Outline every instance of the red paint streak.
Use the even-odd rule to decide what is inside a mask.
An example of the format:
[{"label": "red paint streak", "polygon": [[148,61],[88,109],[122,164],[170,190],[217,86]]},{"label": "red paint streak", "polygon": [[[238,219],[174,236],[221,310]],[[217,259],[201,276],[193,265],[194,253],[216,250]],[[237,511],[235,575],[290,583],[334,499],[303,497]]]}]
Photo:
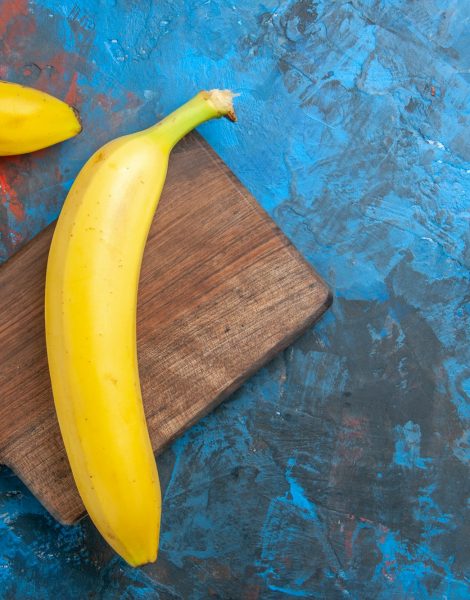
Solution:
[{"label": "red paint streak", "polygon": [[74,71],[70,84],[64,100],[70,105],[75,106],[79,103],[79,95],[77,83],[78,76],[78,72]]},{"label": "red paint streak", "polygon": [[[14,48],[16,60],[16,67],[21,68],[24,63],[22,61],[22,53],[26,45],[25,40],[30,40],[36,31],[36,23],[33,17],[29,16],[26,9],[26,13],[17,12],[13,18],[12,17],[8,23],[4,23],[0,14],[0,35],[3,39],[4,46],[6,50],[7,56]],[[17,2],[16,5],[21,4]],[[4,31],[2,34],[2,28]],[[20,16],[23,18],[18,18]]]},{"label": "red paint streak", "polygon": [[342,464],[352,465],[360,461],[368,444],[368,423],[367,419],[354,417],[345,415],[342,422],[340,431],[338,432],[336,448],[338,455],[342,460]]},{"label": "red paint streak", "polygon": [[0,195],[2,204],[7,207],[9,211],[13,214],[17,221],[22,221],[25,219],[25,215],[23,206],[19,200],[15,191],[8,183],[4,175],[0,173]]},{"label": "red paint streak", "polygon": [[28,15],[28,0],[14,0],[0,3],[0,38],[4,35],[9,25],[16,17],[20,16],[24,16]]},{"label": "red paint streak", "polygon": [[366,437],[366,432],[365,427],[368,425],[363,421],[358,420],[360,419],[353,419],[345,418],[342,424],[343,428],[338,434],[338,439],[341,441],[354,443],[354,440],[362,440]]},{"label": "red paint streak", "polygon": [[344,419],[344,424],[349,427],[352,428],[360,428],[363,424],[365,419],[348,416]]},{"label": "red paint streak", "polygon": [[126,108],[138,108],[142,103],[139,97],[137,96],[133,93],[129,91],[126,94],[127,99],[126,104]]},{"label": "red paint streak", "polygon": [[340,438],[349,439],[355,438],[364,439],[365,437],[367,425],[367,420],[364,418],[355,418],[357,417],[346,416],[343,420],[343,427],[345,428],[339,435]]},{"label": "red paint streak", "polygon": [[44,84],[42,88],[46,87],[48,92],[75,106],[80,105],[81,97],[78,88],[77,80],[80,69],[77,67],[84,61],[78,54],[61,51],[50,57],[48,62],[53,68],[51,75],[47,75],[43,69]]},{"label": "red paint streak", "polygon": [[69,59],[69,55],[66,51],[61,51],[49,58],[50,63],[53,67],[55,72],[52,74],[55,78],[59,77],[62,81],[67,70]]},{"label": "red paint streak", "polygon": [[111,115],[110,121],[111,125],[110,130],[113,131],[117,130],[122,124],[124,121],[124,114],[121,112],[113,112]]},{"label": "red paint streak", "polygon": [[7,65],[0,65],[0,78],[2,79],[6,79],[7,77],[8,68]]},{"label": "red paint streak", "polygon": [[107,111],[110,111],[115,103],[110,97],[104,94],[100,93],[95,96],[95,102],[102,108]]}]

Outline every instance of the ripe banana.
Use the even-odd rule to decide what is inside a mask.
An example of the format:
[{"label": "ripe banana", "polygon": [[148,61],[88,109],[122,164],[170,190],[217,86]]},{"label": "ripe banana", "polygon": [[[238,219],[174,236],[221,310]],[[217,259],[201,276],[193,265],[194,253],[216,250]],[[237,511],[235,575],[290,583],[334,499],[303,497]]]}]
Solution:
[{"label": "ripe banana", "polygon": [[17,84],[4,81],[0,81],[0,156],[23,154],[47,147],[75,136],[81,131],[81,125],[75,110],[64,102],[44,92]]},{"label": "ripe banana", "polygon": [[95,153],[81,170],[66,199],[53,236],[47,266],[45,302],[46,343],[55,406],[66,450],[77,487],[85,506],[98,529],[110,545],[130,564],[135,566],[156,560],[160,522],[161,498],[157,470],[145,420],[140,388],[136,347],[136,316],[137,290],[142,257],[149,229],[164,185],[170,151],[181,138],[199,124],[211,118],[225,116],[235,121],[231,91],[212,90],[200,93],[160,122],[146,130],[111,141]]}]

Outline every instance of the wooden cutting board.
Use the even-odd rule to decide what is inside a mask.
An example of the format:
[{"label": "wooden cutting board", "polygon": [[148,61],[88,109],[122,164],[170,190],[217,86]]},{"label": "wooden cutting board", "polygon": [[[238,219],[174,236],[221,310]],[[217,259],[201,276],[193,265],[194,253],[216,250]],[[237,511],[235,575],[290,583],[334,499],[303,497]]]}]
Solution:
[{"label": "wooden cutting board", "polygon": [[[246,379],[314,322],[329,306],[331,298],[328,288],[219,158],[198,135],[194,134],[178,145],[172,156],[167,183],[147,245],[141,275],[138,310],[138,352],[145,408],[154,449],[157,453],[224,399]],[[54,411],[46,358],[43,319],[43,301],[46,260],[53,229],[52,224],[0,268],[0,462],[11,467],[52,514],[63,523],[72,523],[85,514],[69,469]]]}]

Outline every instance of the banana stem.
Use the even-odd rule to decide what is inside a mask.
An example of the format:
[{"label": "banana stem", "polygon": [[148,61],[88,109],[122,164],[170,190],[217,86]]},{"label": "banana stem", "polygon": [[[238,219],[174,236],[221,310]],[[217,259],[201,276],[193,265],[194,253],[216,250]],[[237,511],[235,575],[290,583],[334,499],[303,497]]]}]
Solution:
[{"label": "banana stem", "polygon": [[230,121],[236,121],[236,116],[233,107],[233,100],[234,94],[228,90],[213,90],[209,91],[202,91],[158,123],[147,130],[159,143],[163,143],[169,151],[171,150],[179,140],[192,130],[202,123],[213,118],[227,117]]}]

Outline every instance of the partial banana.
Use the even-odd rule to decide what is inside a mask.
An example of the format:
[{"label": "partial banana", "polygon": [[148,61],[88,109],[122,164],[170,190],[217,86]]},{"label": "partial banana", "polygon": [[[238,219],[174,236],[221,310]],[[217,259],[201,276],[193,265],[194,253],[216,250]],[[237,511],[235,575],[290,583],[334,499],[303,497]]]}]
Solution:
[{"label": "partial banana", "polygon": [[205,120],[223,116],[235,120],[231,91],[212,90],[200,93],[156,125],[146,130],[111,141],[93,155],[80,172],[67,197],[55,230],[48,259],[45,300],[46,343],[55,405],[65,446],[77,487],[86,508],[98,529],[110,545],[130,564],[135,566],[156,560],[160,524],[161,498],[157,470],[144,415],[140,388],[136,347],[136,314],[137,292],[141,262],[148,233],[164,184],[170,151],[183,136]]},{"label": "partial banana", "polygon": [[44,92],[17,84],[4,81],[0,81],[0,156],[17,155],[39,150],[70,138],[81,132],[81,124],[76,111],[66,103]]}]

